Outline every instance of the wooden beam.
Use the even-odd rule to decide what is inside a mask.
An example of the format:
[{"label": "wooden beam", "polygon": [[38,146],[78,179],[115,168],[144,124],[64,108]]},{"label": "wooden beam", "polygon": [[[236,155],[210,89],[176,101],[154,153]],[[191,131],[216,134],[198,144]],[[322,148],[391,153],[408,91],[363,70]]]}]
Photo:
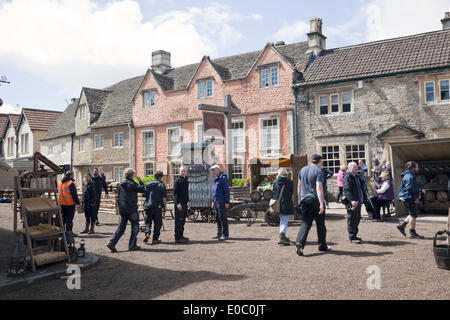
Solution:
[{"label": "wooden beam", "polygon": [[233,108],[229,108],[213,105],[200,104],[198,107],[199,110],[203,111],[207,111],[223,113],[240,114],[241,114],[241,111],[239,109],[232,107]]}]

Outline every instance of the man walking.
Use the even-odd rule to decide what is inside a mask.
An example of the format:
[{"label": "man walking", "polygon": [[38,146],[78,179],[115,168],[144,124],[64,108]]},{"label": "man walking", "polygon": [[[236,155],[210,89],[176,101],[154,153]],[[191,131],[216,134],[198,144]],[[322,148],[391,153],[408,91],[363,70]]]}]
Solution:
[{"label": "man walking", "polygon": [[411,161],[411,162],[406,163],[406,171],[401,174],[402,180],[399,190],[398,195],[398,199],[404,204],[408,211],[408,216],[402,223],[397,226],[398,230],[406,237],[405,227],[410,223],[410,239],[424,239],[424,237],[416,233],[416,220],[418,216],[419,208],[418,209],[420,193],[425,194],[426,190],[417,187],[416,182],[415,176],[419,171],[419,165],[415,162]]},{"label": "man walking", "polygon": [[304,255],[303,251],[305,247],[308,235],[314,220],[316,224],[318,239],[319,251],[324,252],[330,251],[331,249],[326,242],[326,236],[325,215],[326,205],[324,195],[324,182],[322,158],[319,154],[314,154],[312,157],[312,164],[303,168],[299,174],[298,185],[298,191],[299,203],[302,209],[303,219],[296,242],[296,253],[300,256]]},{"label": "man walking", "polygon": [[152,222],[154,222],[154,228],[152,244],[156,245],[161,243],[160,236],[160,231],[163,223],[162,218],[162,211],[166,212],[167,196],[167,192],[166,188],[164,184],[161,180],[163,176],[163,172],[159,171],[154,175],[155,180],[148,183],[145,187],[145,192],[144,196],[146,200],[144,204],[144,209],[146,213],[146,217],[145,226],[146,224],[145,235],[146,235],[143,241],[145,244],[149,241],[151,233]]},{"label": "man walking", "polygon": [[348,166],[348,170],[343,179],[343,188],[344,194],[349,204],[347,207],[347,221],[349,237],[349,242],[356,244],[362,244],[362,238],[357,237],[359,229],[358,229],[361,218],[361,210],[362,204],[368,201],[366,196],[365,189],[364,177],[361,177],[358,172],[358,164],[352,161]]},{"label": "man walking", "polygon": [[221,168],[217,165],[214,165],[211,169],[214,177],[213,188],[212,190],[213,194],[212,208],[215,213],[215,215],[217,226],[217,234],[212,238],[221,241],[226,241],[229,237],[229,229],[227,215],[227,211],[230,207],[230,191],[229,187],[228,178],[226,174],[219,169]]},{"label": "man walking", "polygon": [[129,242],[129,251],[135,251],[140,250],[140,247],[136,245],[137,241],[137,235],[139,231],[139,219],[137,201],[137,193],[141,193],[145,192],[145,187],[140,177],[137,177],[139,185],[135,183],[134,179],[135,175],[135,170],[129,168],[124,171],[124,180],[121,181],[118,187],[117,201],[120,215],[119,224],[115,232],[107,246],[110,249],[112,253],[117,252],[116,245],[124,233],[129,220],[131,224],[131,234]]},{"label": "man walking", "polygon": [[[73,221],[75,213],[75,206],[80,206],[80,202],[78,196],[77,189],[73,177],[73,171],[68,171],[65,175],[61,182],[59,182],[57,187],[58,191],[58,201],[61,207],[61,211],[64,225],[66,231],[72,232],[73,226]],[[73,236],[77,236],[75,233]]]},{"label": "man walking", "polygon": [[175,218],[175,242],[179,244],[185,244],[189,242],[188,238],[184,237],[184,229],[187,212],[190,208],[189,191],[189,184],[187,174],[187,169],[184,167],[180,167],[180,176],[176,180],[174,184],[174,188],[173,192],[174,194]]},{"label": "man walking", "polygon": [[98,212],[100,208],[101,201],[102,189],[105,191],[106,198],[109,195],[106,183],[106,179],[103,173],[100,173],[98,168],[94,168],[93,175],[91,175],[91,180],[95,183],[96,197],[96,210],[97,212],[95,213],[96,217],[96,222],[95,222],[97,226],[99,225]]}]

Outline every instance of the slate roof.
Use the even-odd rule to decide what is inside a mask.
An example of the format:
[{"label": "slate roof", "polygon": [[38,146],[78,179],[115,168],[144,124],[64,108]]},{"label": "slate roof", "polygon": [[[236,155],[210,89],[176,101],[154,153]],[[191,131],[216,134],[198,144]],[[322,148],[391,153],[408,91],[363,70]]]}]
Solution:
[{"label": "slate roof", "polygon": [[1,114],[0,116],[6,116],[6,121],[3,128],[2,128],[0,124],[0,132],[1,136],[0,137],[2,138],[6,132],[5,132],[7,128],[8,122],[9,121],[11,121],[14,129],[16,129],[20,118],[20,115],[18,114],[11,114],[5,115]]},{"label": "slate roof", "polygon": [[75,116],[79,100],[80,99],[75,99],[66,109],[59,117],[53,125],[47,132],[45,136],[40,141],[48,140],[69,135],[74,134],[75,132]]},{"label": "slate roof", "polygon": [[296,87],[302,87],[344,81],[362,79],[370,77],[384,76],[399,73],[403,73],[441,67],[450,67],[450,30],[443,30],[404,37],[367,43],[358,45],[322,51],[319,56],[305,71],[302,79],[295,84]]},{"label": "slate roof", "polygon": [[102,111],[105,106],[106,101],[111,91],[107,90],[96,89],[90,88],[83,88],[84,93],[89,107],[90,112],[98,114],[102,112]]},{"label": "slate roof", "polygon": [[2,138],[4,131],[5,130],[8,119],[8,115],[6,114],[0,114],[0,139]]},{"label": "slate roof", "polygon": [[23,108],[21,117],[25,115],[31,130],[37,130],[46,131],[50,129],[60,116],[61,116],[62,112],[56,111],[43,110],[35,109]]}]

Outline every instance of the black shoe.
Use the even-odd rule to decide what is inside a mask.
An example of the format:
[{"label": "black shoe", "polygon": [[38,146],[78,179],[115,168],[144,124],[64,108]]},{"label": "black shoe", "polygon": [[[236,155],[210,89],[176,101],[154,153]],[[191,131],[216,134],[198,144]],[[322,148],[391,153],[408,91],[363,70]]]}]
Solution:
[{"label": "black shoe", "polygon": [[226,236],[221,236],[219,239],[219,241],[224,241],[228,240],[228,237]]},{"label": "black shoe", "polygon": [[156,239],[152,240],[152,245],[158,245],[162,243],[163,242],[159,239],[154,240]]},{"label": "black shoe", "polygon": [[362,241],[359,239],[353,239],[349,241],[353,244],[362,244]]},{"label": "black shoe", "polygon": [[134,247],[129,249],[129,251],[137,251],[141,250],[141,247],[137,246]]},{"label": "black shoe", "polygon": [[114,245],[113,245],[109,243],[106,245],[110,250],[112,254],[113,253],[117,252],[117,250]]},{"label": "black shoe", "polygon": [[190,240],[189,238],[184,237],[181,239],[183,239],[187,242],[191,241]]},{"label": "black shoe", "polygon": [[332,250],[330,246],[325,247],[327,248],[319,249],[320,252],[328,252]]},{"label": "black shoe", "polygon": [[213,236],[212,239],[219,239],[221,236],[217,234]]},{"label": "black shoe", "polygon": [[397,227],[397,228],[402,234],[402,235],[406,237],[406,233],[405,231],[406,225],[402,223],[401,225],[400,223]]},{"label": "black shoe", "polygon": [[418,239],[422,240],[426,238],[422,236],[421,236],[415,232],[411,232],[409,236],[410,239]]},{"label": "black shoe", "polygon": [[296,254],[299,256],[304,256],[303,249],[304,248],[300,245],[302,244],[296,244]]},{"label": "black shoe", "polygon": [[99,226],[100,224],[98,220],[97,220],[95,224],[97,225],[95,226]]},{"label": "black shoe", "polygon": [[188,242],[188,240],[184,238],[183,238],[176,240],[176,243],[179,244],[187,244]]}]

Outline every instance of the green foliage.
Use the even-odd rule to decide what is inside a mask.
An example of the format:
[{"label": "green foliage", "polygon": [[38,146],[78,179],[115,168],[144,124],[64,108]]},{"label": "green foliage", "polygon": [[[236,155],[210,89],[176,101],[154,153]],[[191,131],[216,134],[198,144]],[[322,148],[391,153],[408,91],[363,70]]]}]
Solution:
[{"label": "green foliage", "polygon": [[[141,178],[142,181],[144,185],[145,185],[150,182],[155,180],[154,176],[149,176]],[[138,184],[140,183],[138,181],[135,177],[134,181]],[[161,180],[161,182],[165,185],[167,184],[163,181],[165,180]]]},{"label": "green foliage", "polygon": [[246,183],[245,180],[246,179],[238,179],[236,178],[232,180],[232,186],[235,187],[244,187]]}]

